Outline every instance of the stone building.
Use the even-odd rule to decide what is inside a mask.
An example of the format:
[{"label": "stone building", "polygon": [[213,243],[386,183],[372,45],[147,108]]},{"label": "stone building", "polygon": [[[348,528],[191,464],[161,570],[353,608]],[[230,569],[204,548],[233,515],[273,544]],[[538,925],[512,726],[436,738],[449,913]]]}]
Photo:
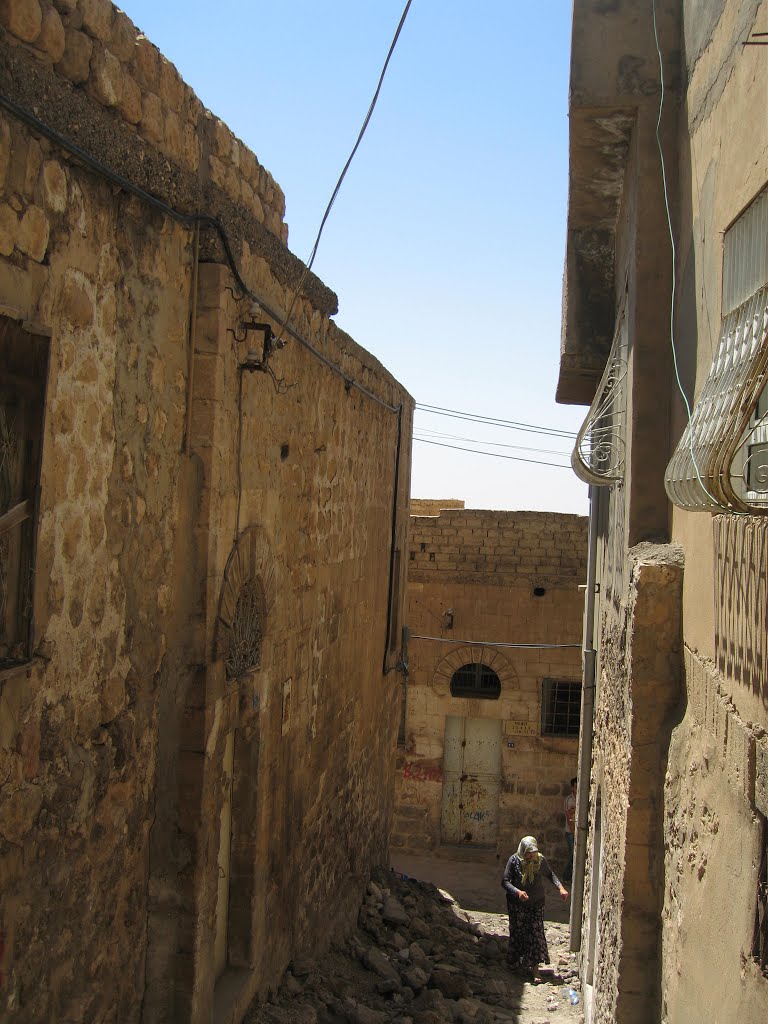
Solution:
[{"label": "stone building", "polygon": [[[254,156],[206,109],[154,46],[108,0],[4,0],[0,5],[0,1019],[23,1022],[235,1022],[251,999],[276,984],[289,960],[352,924],[373,865],[387,862],[399,698],[400,573],[407,521],[412,400],[378,362],[335,326],[336,297],[288,251],[283,194]],[[299,290],[289,326],[279,327]]]},{"label": "stone building", "polygon": [[500,861],[513,852],[523,834],[535,834],[558,871],[566,861],[563,802],[576,771],[580,700],[582,592],[578,589],[585,579],[586,517],[551,513],[466,510],[461,502],[411,502],[406,619],[410,631],[409,662],[397,772],[395,820],[391,847],[412,852],[433,850],[444,844],[497,851]]},{"label": "stone building", "polygon": [[768,802],[767,541],[765,378],[768,350],[768,2],[627,0],[612,4],[575,0],[570,91],[570,182],[559,401],[590,405],[573,458],[579,475],[592,485],[585,669],[572,942],[580,951],[587,1021],[623,1024],[756,1021],[768,1018],[768,924],[766,860]]}]

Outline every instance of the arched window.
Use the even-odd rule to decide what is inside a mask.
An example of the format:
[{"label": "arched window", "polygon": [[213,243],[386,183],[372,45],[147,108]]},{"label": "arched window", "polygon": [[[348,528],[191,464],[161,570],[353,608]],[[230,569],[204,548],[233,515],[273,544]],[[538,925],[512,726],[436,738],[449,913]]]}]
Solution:
[{"label": "arched window", "polygon": [[501,691],[501,683],[497,674],[489,667],[480,663],[469,663],[456,670],[451,678],[450,687],[451,695],[455,697],[478,699],[498,699]]}]

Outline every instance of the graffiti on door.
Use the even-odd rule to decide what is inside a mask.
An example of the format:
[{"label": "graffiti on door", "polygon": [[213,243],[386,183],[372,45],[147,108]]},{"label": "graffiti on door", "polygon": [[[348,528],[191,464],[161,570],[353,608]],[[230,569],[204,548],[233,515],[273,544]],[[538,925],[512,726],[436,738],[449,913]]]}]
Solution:
[{"label": "graffiti on door", "polygon": [[494,845],[496,841],[500,775],[501,721],[492,719],[468,719],[450,715],[446,720],[445,731],[441,833],[443,842],[477,845]]}]

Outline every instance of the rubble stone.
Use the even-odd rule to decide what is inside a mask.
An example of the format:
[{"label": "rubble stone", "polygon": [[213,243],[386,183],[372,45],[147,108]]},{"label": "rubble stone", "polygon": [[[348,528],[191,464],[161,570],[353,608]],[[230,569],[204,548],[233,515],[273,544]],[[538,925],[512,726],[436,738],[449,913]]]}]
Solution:
[{"label": "rubble stone", "polygon": [[42,22],[42,10],[38,0],[5,0],[0,6],[0,18],[4,27],[22,41],[31,43],[36,40],[41,30]]}]

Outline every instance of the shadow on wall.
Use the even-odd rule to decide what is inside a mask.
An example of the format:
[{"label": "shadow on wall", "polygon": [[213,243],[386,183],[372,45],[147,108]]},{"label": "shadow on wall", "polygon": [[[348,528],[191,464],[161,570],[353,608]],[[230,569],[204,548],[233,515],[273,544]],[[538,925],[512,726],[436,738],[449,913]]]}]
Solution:
[{"label": "shadow on wall", "polygon": [[738,517],[725,515],[714,518],[715,574],[715,616],[716,664],[722,674],[751,689],[762,701],[764,706],[768,705],[768,684],[765,673],[768,656],[768,580],[768,523],[756,517]]}]

